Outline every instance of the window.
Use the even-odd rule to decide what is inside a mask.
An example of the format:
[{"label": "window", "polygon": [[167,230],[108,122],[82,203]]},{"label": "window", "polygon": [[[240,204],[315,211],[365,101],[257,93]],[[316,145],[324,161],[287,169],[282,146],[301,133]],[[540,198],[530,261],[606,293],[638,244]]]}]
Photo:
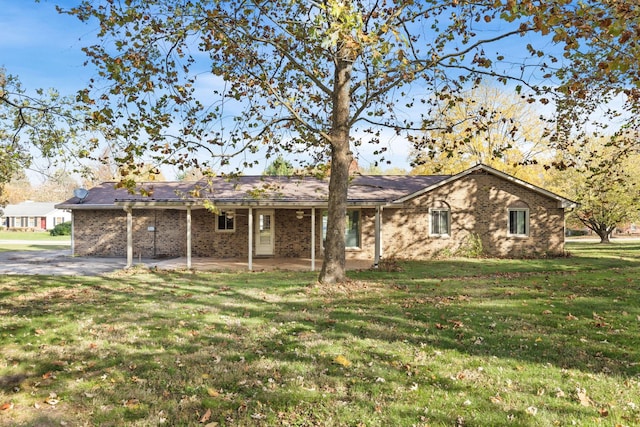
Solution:
[{"label": "window", "polygon": [[348,248],[355,248],[360,247],[360,228],[359,211],[347,211],[346,223],[345,238],[345,246]]},{"label": "window", "polygon": [[528,236],[529,230],[529,213],[528,209],[522,208],[509,208],[508,229],[508,234],[512,236]]},{"label": "window", "polygon": [[235,230],[235,217],[234,212],[230,211],[224,211],[217,215],[216,230],[221,231],[231,232]]},{"label": "window", "polygon": [[450,233],[450,211],[447,209],[443,209],[439,208],[430,210],[430,235],[437,236],[448,236]]},{"label": "window", "polygon": [[[345,244],[346,248],[360,248],[360,210],[348,210],[346,216],[345,239]],[[326,240],[327,224],[328,217],[327,216],[327,212],[323,212],[322,224],[323,242]]]}]

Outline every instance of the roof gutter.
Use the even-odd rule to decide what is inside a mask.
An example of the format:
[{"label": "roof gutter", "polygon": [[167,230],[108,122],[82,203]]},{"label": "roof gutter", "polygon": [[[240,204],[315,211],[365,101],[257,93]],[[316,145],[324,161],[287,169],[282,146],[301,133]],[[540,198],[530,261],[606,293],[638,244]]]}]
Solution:
[{"label": "roof gutter", "polygon": [[111,210],[120,209],[122,207],[111,204],[60,204],[55,206],[56,209],[69,210]]},{"label": "roof gutter", "polygon": [[[328,201],[324,200],[308,201],[265,201],[257,200],[251,201],[243,200],[239,201],[229,200],[211,200],[212,204],[217,207],[231,207],[238,208],[247,207],[298,208],[328,207]],[[204,201],[200,200],[196,201],[181,201],[163,200],[145,201],[123,200],[116,200],[111,208],[169,208],[192,207],[204,207]],[[370,201],[368,200],[352,200],[347,202],[347,206],[356,206],[369,207],[384,206],[390,204],[385,200]],[[77,209],[84,209],[89,205],[70,205]]]}]

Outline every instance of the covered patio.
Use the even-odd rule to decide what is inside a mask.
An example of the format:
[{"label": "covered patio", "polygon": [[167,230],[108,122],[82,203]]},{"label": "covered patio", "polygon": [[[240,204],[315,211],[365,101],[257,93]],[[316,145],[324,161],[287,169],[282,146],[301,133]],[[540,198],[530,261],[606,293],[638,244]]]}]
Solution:
[{"label": "covered patio", "polygon": [[[311,264],[317,266],[316,271],[318,271],[322,265],[322,259],[316,259],[314,264],[310,258],[258,258],[253,258],[252,267],[252,271],[256,272],[267,271],[311,271]],[[247,258],[223,258],[191,257],[191,269],[195,271],[247,271]],[[180,270],[185,269],[187,265],[187,261],[186,257],[179,257],[162,260],[142,260],[145,265],[150,268],[156,268],[160,270]],[[347,259],[346,264],[346,270],[362,270],[372,268],[374,264],[372,260],[351,260]]]}]

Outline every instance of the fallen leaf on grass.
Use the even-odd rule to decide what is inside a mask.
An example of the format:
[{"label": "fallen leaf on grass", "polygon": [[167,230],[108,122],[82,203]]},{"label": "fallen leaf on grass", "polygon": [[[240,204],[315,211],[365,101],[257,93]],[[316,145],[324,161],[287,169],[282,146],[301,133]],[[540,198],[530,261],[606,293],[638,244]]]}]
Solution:
[{"label": "fallen leaf on grass", "polygon": [[462,321],[456,320],[449,320],[448,322],[453,324],[453,329],[457,329],[462,328],[464,327],[464,323]]},{"label": "fallen leaf on grass", "polygon": [[581,405],[587,407],[591,406],[592,401],[588,396],[585,389],[583,388],[577,388],[576,391],[576,395]]},{"label": "fallen leaf on grass", "polygon": [[217,397],[221,394],[218,391],[212,388],[208,388],[207,390],[207,394],[211,397]]},{"label": "fallen leaf on grass", "polygon": [[60,401],[58,398],[57,394],[53,392],[52,391],[49,395],[49,397],[44,400],[44,402],[52,406],[53,406],[57,405]]},{"label": "fallen leaf on grass", "polygon": [[7,411],[14,408],[14,404],[10,402],[8,402],[3,404],[0,407],[0,411]]},{"label": "fallen leaf on grass", "polygon": [[124,402],[124,406],[128,407],[129,408],[137,408],[140,404],[140,403],[139,399],[135,398],[130,398]]},{"label": "fallen leaf on grass", "polygon": [[334,358],[334,362],[344,367],[350,367],[352,364],[352,362],[347,359],[342,355],[338,355],[338,356]]},{"label": "fallen leaf on grass", "polygon": [[203,424],[207,422],[211,417],[211,413],[212,415],[211,409],[207,409],[207,410],[203,416],[201,417],[200,422],[201,423]]},{"label": "fallen leaf on grass", "polygon": [[132,376],[131,380],[133,383],[142,384],[146,383],[147,381],[146,379],[140,378],[136,376]]}]

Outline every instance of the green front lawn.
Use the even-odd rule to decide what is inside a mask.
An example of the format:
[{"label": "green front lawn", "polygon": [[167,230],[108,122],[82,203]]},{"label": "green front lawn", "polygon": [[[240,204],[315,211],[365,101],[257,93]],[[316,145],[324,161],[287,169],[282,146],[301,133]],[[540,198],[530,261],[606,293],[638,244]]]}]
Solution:
[{"label": "green front lawn", "polygon": [[10,231],[0,231],[0,240],[26,240],[33,241],[70,242],[72,236],[51,236],[48,232],[44,231],[40,232],[32,232]]},{"label": "green front lawn", "polygon": [[23,251],[46,250],[60,250],[69,249],[71,244],[71,236],[52,236],[47,232],[29,232],[7,231],[0,231],[0,252]]},{"label": "green front lawn", "polygon": [[127,425],[131,426],[184,425],[237,426],[468,426],[639,425],[640,417],[640,244],[599,245],[582,243],[570,245],[571,258],[537,260],[460,260],[392,264],[389,271],[352,272],[352,283],[333,287],[318,286],[313,273],[183,273],[141,272],[100,278],[0,276],[0,425]]}]

